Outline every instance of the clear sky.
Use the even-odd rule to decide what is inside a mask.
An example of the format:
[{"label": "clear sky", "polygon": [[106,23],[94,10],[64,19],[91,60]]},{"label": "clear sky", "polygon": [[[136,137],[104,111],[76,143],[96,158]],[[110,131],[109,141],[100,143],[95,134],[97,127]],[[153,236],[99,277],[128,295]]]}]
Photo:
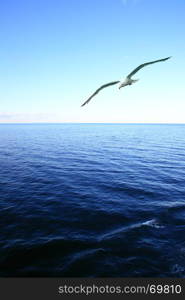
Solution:
[{"label": "clear sky", "polygon": [[[21,0],[0,0],[0,122],[165,122],[185,123],[185,0],[179,0]],[[168,56],[173,56],[170,60],[144,68],[134,76],[141,80],[132,86],[118,90],[117,85],[108,88],[99,93],[87,106],[80,107],[90,94],[102,84],[116,80],[120,80],[139,64]]]}]

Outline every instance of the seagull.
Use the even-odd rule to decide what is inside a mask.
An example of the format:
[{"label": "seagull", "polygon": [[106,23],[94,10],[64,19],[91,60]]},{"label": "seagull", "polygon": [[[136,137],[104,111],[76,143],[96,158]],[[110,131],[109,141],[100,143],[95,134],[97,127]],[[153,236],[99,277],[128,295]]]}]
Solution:
[{"label": "seagull", "polygon": [[[130,73],[126,76],[125,80],[119,85],[119,89],[128,85],[131,85],[139,80],[140,79],[132,79],[131,77],[141,69],[146,66],[152,64],[159,62],[165,61],[172,57],[171,56],[169,57],[165,57],[167,58],[160,59],[153,61],[144,63],[140,65],[136,68]],[[80,106],[82,106],[86,105],[91,99],[103,89],[105,88],[119,83],[121,81],[114,81],[109,83],[108,83],[101,86]]]}]

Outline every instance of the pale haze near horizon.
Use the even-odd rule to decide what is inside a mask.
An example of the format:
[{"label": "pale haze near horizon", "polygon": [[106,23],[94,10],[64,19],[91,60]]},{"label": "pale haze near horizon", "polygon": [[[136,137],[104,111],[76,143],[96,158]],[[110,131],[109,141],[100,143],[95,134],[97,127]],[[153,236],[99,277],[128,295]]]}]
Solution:
[{"label": "pale haze near horizon", "polygon": [[[1,43],[0,54],[0,96],[1,100],[0,123],[51,122],[73,122],[166,123],[185,123],[185,97],[184,78],[185,62],[184,58],[185,48],[185,2],[181,0],[177,1],[141,0],[100,0],[91,1],[79,0],[61,1],[57,0],[49,1],[40,0],[24,1],[2,0],[0,6],[0,23],[1,27],[0,38]],[[82,103],[102,84],[117,80],[121,80],[136,67],[141,63],[162,58],[172,56],[168,61],[149,66],[139,71],[133,78],[140,79],[137,83],[130,87],[126,87],[119,90],[117,85],[102,90],[88,105],[81,107]]]}]

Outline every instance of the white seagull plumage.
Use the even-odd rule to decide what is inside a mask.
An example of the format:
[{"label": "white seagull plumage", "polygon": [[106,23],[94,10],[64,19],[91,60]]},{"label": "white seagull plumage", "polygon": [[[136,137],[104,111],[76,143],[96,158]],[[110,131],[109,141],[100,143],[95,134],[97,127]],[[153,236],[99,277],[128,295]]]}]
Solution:
[{"label": "white seagull plumage", "polygon": [[[119,89],[128,85],[131,85],[139,80],[140,79],[132,79],[131,77],[136,73],[142,68],[148,65],[168,60],[171,56],[169,57],[165,57],[167,58],[160,59],[153,61],[144,63],[140,65],[136,68],[130,73],[126,76],[125,80],[119,85]],[[91,99],[103,89],[109,86],[114,85],[119,83],[121,81],[115,81],[108,83],[101,86],[80,106],[82,106],[86,105]]]}]

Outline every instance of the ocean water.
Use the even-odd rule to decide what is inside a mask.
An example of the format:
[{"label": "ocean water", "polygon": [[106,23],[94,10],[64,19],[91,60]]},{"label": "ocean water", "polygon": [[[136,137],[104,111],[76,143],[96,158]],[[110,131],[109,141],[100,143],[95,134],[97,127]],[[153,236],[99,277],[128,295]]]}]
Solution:
[{"label": "ocean water", "polygon": [[169,124],[165,125],[139,124],[0,124],[0,277],[18,276],[67,277],[185,277],[185,125]]}]

